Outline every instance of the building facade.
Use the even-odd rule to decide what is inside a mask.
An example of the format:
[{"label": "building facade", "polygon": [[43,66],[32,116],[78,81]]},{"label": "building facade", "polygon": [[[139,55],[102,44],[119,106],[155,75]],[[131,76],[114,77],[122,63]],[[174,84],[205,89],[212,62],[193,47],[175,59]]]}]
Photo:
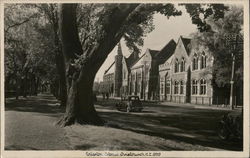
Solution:
[{"label": "building facade", "polygon": [[127,58],[123,55],[121,45],[122,44],[118,43],[117,55],[115,56],[115,60],[109,67],[105,72],[103,78],[102,87],[104,87],[102,91],[102,93],[104,93],[112,97],[121,97],[129,94],[129,78],[131,65],[133,65],[135,61],[137,61],[139,57],[138,54],[139,53],[133,53],[128,57]]},{"label": "building facade", "polygon": [[212,74],[213,58],[206,48],[201,46],[196,49],[192,49],[191,40],[192,39],[184,38],[181,35],[178,40],[176,48],[172,56],[165,61],[165,63],[159,66],[160,82],[160,100],[164,101],[168,101],[182,103],[207,104],[212,104],[214,99],[213,95],[215,90],[212,83]]},{"label": "building facade", "polygon": [[139,57],[138,53],[133,53],[127,58],[122,55],[121,45],[119,43],[117,53],[115,60],[105,72],[103,77],[103,81],[101,85],[103,91],[111,96],[118,97],[124,97],[128,95],[136,95],[145,100],[156,100],[181,103],[204,104],[210,105],[213,104],[229,104],[229,91],[226,87],[220,88],[214,83],[213,74],[213,62],[214,64],[212,53],[205,47],[201,45],[198,46],[193,44],[191,39],[180,36],[176,44],[175,40],[171,40],[160,50],[155,50],[147,49],[145,53]]}]

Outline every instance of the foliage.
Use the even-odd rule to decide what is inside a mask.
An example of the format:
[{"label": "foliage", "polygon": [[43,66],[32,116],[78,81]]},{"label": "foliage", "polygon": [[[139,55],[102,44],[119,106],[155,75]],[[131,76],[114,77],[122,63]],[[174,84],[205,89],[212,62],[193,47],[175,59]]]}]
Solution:
[{"label": "foliage", "polygon": [[5,6],[5,42],[5,74],[6,78],[10,77],[10,79],[18,80],[18,78],[23,78],[33,74],[40,78],[43,82],[51,80],[54,76],[54,71],[55,67],[53,51],[54,47],[52,44],[53,37],[51,35],[51,29],[43,15],[39,11],[34,5],[24,4],[10,4]]},{"label": "foliage", "polygon": [[[52,33],[53,31],[59,33],[57,32],[58,22],[58,4],[5,4],[4,30],[5,32],[5,70],[6,76],[11,76],[15,74],[20,75],[19,77],[22,77],[24,70],[34,73],[45,81],[55,80],[57,74],[55,68],[55,49],[57,47],[53,41],[56,35]],[[144,39],[148,33],[154,30],[153,20],[153,16],[156,12],[164,15],[168,18],[172,16],[178,16],[182,14],[181,11],[177,10],[174,4],[169,3],[165,4],[108,4],[110,3],[103,4],[99,3],[99,4],[88,3],[86,4],[78,4],[77,7],[76,14],[78,33],[82,47],[83,52],[74,59],[74,63],[79,69],[85,62],[86,57],[90,56],[93,49],[100,44],[98,40],[101,39],[104,34],[103,30],[107,30],[112,28],[106,28],[106,24],[110,19],[106,18],[110,15],[112,20],[115,12],[121,12],[131,7],[131,12],[121,23],[120,33],[124,39],[128,48],[133,52],[139,52],[144,43]],[[197,25],[201,32],[209,30],[210,26],[214,24],[213,28],[219,28],[221,21],[220,19],[224,17],[224,10],[227,10],[227,7],[221,4],[184,4],[191,17],[193,23]],[[116,25],[117,21],[113,21],[113,24]],[[215,22],[210,25],[209,21]],[[229,23],[230,19],[228,19],[228,25]]]},{"label": "foliage", "polygon": [[[225,36],[232,33],[237,34],[243,36],[243,9],[238,6],[228,6],[228,11],[225,12],[225,16],[221,19],[215,20],[213,16],[207,17],[206,23],[211,26],[211,30],[207,32],[198,32],[193,35],[193,39],[192,45],[195,47],[199,47],[200,45],[204,46],[208,48],[213,57],[213,61],[214,63],[212,68],[215,81],[218,86],[223,86],[229,83],[231,78],[232,64],[232,54],[231,56],[232,51],[228,50],[227,46],[225,44]],[[236,71],[235,79],[239,84],[243,79],[243,45],[240,45],[238,49],[234,52],[236,57],[235,64],[235,73]]]},{"label": "foliage", "polygon": [[211,29],[211,27],[209,23],[207,23],[206,19],[209,18],[213,17],[213,21],[216,21],[224,18],[224,13],[227,9],[228,11],[228,7],[223,4],[181,4],[184,5],[191,18],[193,24],[197,25],[198,28],[200,32],[204,32],[212,30]]}]

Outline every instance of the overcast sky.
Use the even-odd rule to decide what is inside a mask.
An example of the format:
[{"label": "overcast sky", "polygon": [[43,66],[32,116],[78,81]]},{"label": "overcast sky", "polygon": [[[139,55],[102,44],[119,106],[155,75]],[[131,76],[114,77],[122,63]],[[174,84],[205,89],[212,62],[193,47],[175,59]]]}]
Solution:
[{"label": "overcast sky", "polygon": [[[157,50],[161,50],[171,39],[175,39],[176,43],[180,35],[184,36],[185,37],[189,37],[190,34],[198,30],[196,26],[192,24],[190,16],[186,13],[186,11],[184,7],[177,7],[182,10],[182,15],[180,16],[174,17],[170,17],[168,20],[165,16],[158,14],[154,15],[154,21],[155,29],[144,38],[144,46],[143,46],[141,54],[143,54],[147,48]],[[115,47],[99,70],[97,74],[96,75],[96,81],[102,81],[104,72],[111,64],[114,60],[114,56],[116,55],[117,51],[117,47]],[[130,53],[126,47],[125,43],[122,41],[121,43],[123,55],[128,56]]]}]

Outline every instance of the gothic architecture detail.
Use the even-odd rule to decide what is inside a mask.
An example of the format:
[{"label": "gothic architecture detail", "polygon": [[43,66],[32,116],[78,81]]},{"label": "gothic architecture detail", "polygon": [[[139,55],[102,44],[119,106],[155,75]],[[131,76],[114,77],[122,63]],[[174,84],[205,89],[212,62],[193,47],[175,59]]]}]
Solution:
[{"label": "gothic architecture detail", "polygon": [[219,94],[227,94],[225,89],[217,87],[214,83],[212,72],[213,62],[213,57],[209,51],[203,46],[192,46],[192,39],[180,36],[176,44],[175,40],[171,40],[160,50],[147,49],[145,53],[140,56],[136,53],[132,53],[129,57],[123,57],[121,46],[119,43],[118,46],[117,55],[115,56],[115,60],[105,72],[103,79],[102,86],[106,94],[107,92],[110,96],[119,97],[124,97],[128,95],[136,95],[145,100],[157,100],[181,103],[204,104],[224,104],[228,96],[227,95],[218,97]]}]

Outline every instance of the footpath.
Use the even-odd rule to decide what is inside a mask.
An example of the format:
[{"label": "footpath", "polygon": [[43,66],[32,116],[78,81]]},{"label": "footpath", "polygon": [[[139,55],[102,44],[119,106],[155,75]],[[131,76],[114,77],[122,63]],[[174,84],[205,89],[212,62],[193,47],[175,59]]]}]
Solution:
[{"label": "footpath", "polygon": [[[210,109],[219,110],[223,110],[227,111],[231,109],[230,108],[229,105],[207,105],[186,103],[178,103],[174,102],[160,101],[154,100],[150,101],[146,101],[140,100],[143,102],[147,104],[156,104],[166,106],[170,106],[185,107],[199,109]],[[121,97],[110,97],[109,100],[121,100]],[[242,106],[238,106],[238,107],[234,109],[238,110],[241,110],[242,108]],[[96,96],[100,99],[102,99],[102,97],[100,96]]]}]

